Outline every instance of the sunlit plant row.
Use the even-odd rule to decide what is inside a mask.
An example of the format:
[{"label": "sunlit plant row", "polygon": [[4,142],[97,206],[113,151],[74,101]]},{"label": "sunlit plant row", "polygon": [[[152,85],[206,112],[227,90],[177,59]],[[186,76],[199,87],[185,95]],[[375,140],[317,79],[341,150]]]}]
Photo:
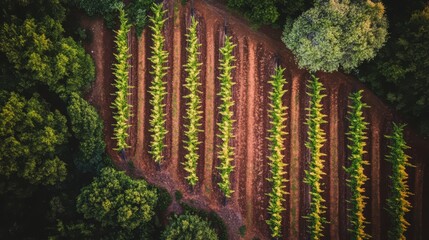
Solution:
[{"label": "sunlit plant row", "polygon": [[322,158],[326,156],[326,154],[322,153],[321,149],[326,141],[325,133],[321,126],[323,124],[328,122],[324,118],[327,116],[322,113],[322,100],[326,95],[322,93],[325,89],[319,79],[312,75],[308,83],[307,87],[309,91],[307,93],[310,98],[310,104],[306,111],[308,111],[307,116],[306,123],[308,126],[308,138],[305,145],[310,151],[310,157],[309,168],[305,172],[305,177],[304,182],[310,186],[310,211],[308,215],[304,216],[308,223],[308,230],[311,239],[321,239],[323,235],[324,224],[327,222],[324,215],[326,211],[325,201],[322,196],[323,191],[322,186],[322,177],[326,174],[323,170],[325,160]]},{"label": "sunlit plant row", "polygon": [[232,88],[234,84],[232,76],[232,70],[236,67],[232,64],[236,61],[233,51],[236,45],[232,43],[232,37],[225,35],[224,46],[220,50],[221,55],[219,68],[220,74],[218,78],[220,82],[220,91],[218,94],[221,98],[220,106],[218,107],[221,119],[218,125],[220,133],[218,136],[222,142],[217,146],[218,152],[218,157],[220,160],[220,165],[216,167],[220,172],[221,181],[218,184],[221,190],[227,198],[231,197],[232,192],[230,180],[230,175],[234,167],[232,163],[234,159],[234,147],[230,145],[230,141],[234,138],[233,131],[233,123],[234,123],[232,106],[234,106],[234,101],[232,97]]},{"label": "sunlit plant row", "polygon": [[130,57],[128,45],[128,40],[127,36],[130,29],[130,25],[128,22],[126,14],[123,8],[119,8],[119,14],[120,26],[116,33],[115,41],[117,49],[117,53],[115,53],[116,62],[113,66],[113,73],[115,77],[114,85],[117,91],[114,94],[115,98],[111,106],[114,110],[113,117],[115,120],[113,132],[113,137],[117,142],[115,150],[120,151],[130,147],[126,142],[128,136],[127,129],[131,126],[128,121],[131,115],[131,105],[128,103],[127,98],[130,93],[127,91],[132,87],[128,85],[128,72],[130,67],[128,60]]},{"label": "sunlit plant row", "polygon": [[148,59],[152,62],[152,69],[151,73],[153,77],[149,91],[152,97],[150,103],[152,107],[150,115],[150,128],[149,130],[151,134],[150,153],[154,161],[159,164],[164,160],[163,151],[166,146],[165,139],[167,133],[166,124],[166,120],[165,99],[167,94],[166,83],[163,79],[166,74],[168,69],[167,64],[168,52],[164,50],[165,37],[163,35],[163,27],[166,20],[164,17],[166,10],[163,10],[163,4],[156,4],[154,3],[151,8],[153,14],[149,18],[150,24],[151,22],[150,28],[152,31],[152,38],[153,44],[151,47],[152,51],[151,52],[152,56]]},{"label": "sunlit plant row", "polygon": [[363,149],[366,145],[365,140],[367,139],[366,132],[368,124],[363,116],[363,109],[368,107],[368,105],[362,102],[362,91],[363,90],[350,94],[349,98],[351,102],[348,113],[349,126],[349,130],[347,133],[349,143],[347,146],[350,152],[348,159],[350,164],[345,170],[348,175],[346,183],[350,191],[350,197],[348,200],[348,219],[351,225],[349,229],[351,239],[367,239],[371,236],[365,232],[365,224],[367,224],[364,212],[367,197],[364,195],[365,191],[364,185],[368,178],[364,172],[364,166],[369,164],[369,162],[363,159],[363,155],[367,152]]},{"label": "sunlit plant row", "polygon": [[188,54],[187,58],[187,62],[185,66],[185,71],[187,75],[184,86],[189,92],[184,98],[186,99],[186,113],[184,117],[186,118],[188,122],[185,126],[185,132],[186,140],[184,140],[184,147],[187,151],[185,157],[184,168],[188,175],[185,177],[191,186],[195,186],[198,180],[197,171],[197,164],[199,157],[198,149],[201,143],[198,139],[199,132],[202,132],[201,125],[202,114],[201,107],[202,103],[201,98],[201,92],[199,89],[201,85],[200,78],[200,69],[202,64],[199,60],[199,56],[200,54],[199,49],[201,46],[198,39],[197,32],[198,21],[192,15],[190,26],[186,35],[186,40],[188,45],[186,49]]},{"label": "sunlit plant row", "polygon": [[271,183],[271,192],[268,193],[269,199],[268,210],[270,217],[267,221],[271,231],[271,236],[275,238],[281,237],[281,230],[282,218],[281,213],[286,209],[283,207],[284,197],[287,192],[283,189],[285,188],[284,184],[286,180],[284,175],[286,174],[285,170],[286,164],[283,163],[284,157],[283,152],[285,149],[284,143],[286,134],[285,128],[286,114],[287,107],[284,106],[283,101],[283,97],[286,92],[284,88],[286,81],[283,75],[284,69],[280,67],[277,67],[274,74],[269,82],[272,88],[269,94],[270,104],[269,115],[271,128],[268,130],[269,134],[268,141],[269,139],[269,147],[270,155],[268,156],[270,169],[270,177],[266,179]]}]

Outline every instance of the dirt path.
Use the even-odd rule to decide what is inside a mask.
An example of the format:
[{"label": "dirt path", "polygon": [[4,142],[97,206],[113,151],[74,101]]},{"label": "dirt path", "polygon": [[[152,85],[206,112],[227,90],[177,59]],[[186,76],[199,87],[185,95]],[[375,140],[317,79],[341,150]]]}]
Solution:
[{"label": "dirt path", "polygon": [[[286,176],[290,181],[284,184],[290,194],[286,196],[284,217],[282,231],[287,239],[306,239],[306,223],[302,216],[307,214],[309,203],[308,187],[302,181],[309,157],[305,144],[307,127],[304,123],[308,104],[305,84],[310,74],[297,68],[293,56],[279,39],[279,33],[271,30],[256,31],[250,28],[248,23],[227,11],[223,6],[201,0],[194,0],[195,13],[200,23],[198,33],[202,45],[201,49],[202,70],[201,75],[204,119],[203,126],[204,132],[200,134],[201,148],[201,157],[198,163],[199,184],[193,191],[187,186],[182,164],[185,151],[182,145],[184,137],[185,90],[183,86],[185,74],[183,67],[186,60],[185,35],[190,15],[190,3],[183,7],[178,0],[168,0],[166,6],[169,15],[164,31],[166,38],[166,49],[169,53],[169,70],[166,77],[168,94],[166,104],[168,134],[166,141],[165,161],[159,172],[148,153],[150,138],[149,130],[150,96],[147,91],[151,83],[150,60],[151,32],[146,28],[141,38],[131,37],[129,42],[132,55],[130,77],[130,84],[134,86],[130,91],[129,101],[133,106],[129,143],[133,147],[127,152],[136,169],[135,174],[144,176],[148,181],[164,187],[172,193],[177,189],[183,193],[185,201],[199,207],[216,211],[224,220],[229,229],[229,239],[240,239],[238,228],[245,224],[247,231],[244,239],[270,239],[268,227],[265,221],[269,217],[266,211],[270,186],[266,179],[269,175],[267,130],[270,126],[267,113],[269,86],[267,82],[275,67],[275,57],[279,57],[281,66],[286,67],[287,91],[284,101],[288,108],[287,112],[285,150]],[[324,99],[325,109],[329,123],[323,126],[329,140],[323,150],[328,155],[325,167],[327,173],[324,177],[325,196],[329,201],[327,215],[332,224],[326,226],[326,239],[343,239],[347,236],[346,203],[347,190],[344,183],[345,174],[343,167],[346,163],[347,152],[345,132],[347,124],[345,117],[347,113],[348,94],[352,91],[365,88],[353,78],[340,73],[325,74],[317,73],[330,94]],[[219,49],[222,45],[225,29],[237,45],[234,54],[237,60],[234,76],[234,117],[236,121],[234,125],[235,140],[230,143],[235,147],[234,173],[230,176],[235,193],[224,207],[222,203],[222,196],[217,186],[219,179],[216,167],[218,163],[216,151],[218,128],[216,124],[219,118],[218,110],[219,98],[216,94],[219,88],[218,73]],[[386,186],[388,165],[383,159],[387,149],[384,137],[391,130],[390,120],[399,118],[368,90],[364,93],[364,99],[371,107],[365,114],[370,124],[366,157],[372,164],[365,170],[370,178],[366,187],[370,198],[366,213],[373,222],[368,228],[375,240],[385,238],[387,217],[382,208],[387,196]],[[100,19],[82,18],[82,24],[93,32],[94,41],[85,48],[95,59],[97,76],[93,89],[88,98],[97,108],[105,122],[105,136],[108,152],[119,166],[126,167],[113,149],[115,142],[111,140],[113,119],[110,106],[113,96],[111,65],[113,61],[113,33],[107,30]],[[412,198],[414,207],[409,217],[413,220],[413,232],[410,237],[416,239],[424,230],[423,218],[429,215],[421,203],[429,200],[427,195],[423,196],[423,180],[428,144],[407,131],[406,137],[412,147],[410,153],[417,168],[410,173],[411,190],[420,195]],[[181,211],[176,203],[170,210]]]}]

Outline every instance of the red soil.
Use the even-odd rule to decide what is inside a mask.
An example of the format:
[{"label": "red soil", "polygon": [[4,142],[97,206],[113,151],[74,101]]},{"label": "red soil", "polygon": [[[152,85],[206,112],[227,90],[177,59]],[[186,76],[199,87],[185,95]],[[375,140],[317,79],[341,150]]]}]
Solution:
[{"label": "red soil", "polygon": [[[288,81],[284,101],[287,107],[287,137],[285,141],[285,160],[288,182],[284,184],[289,193],[285,198],[283,233],[287,239],[306,239],[306,222],[301,217],[307,213],[309,205],[308,186],[301,181],[310,155],[304,145],[307,128],[304,124],[308,102],[306,91],[306,81],[310,75],[305,71],[298,69],[292,54],[279,39],[279,33],[268,30],[258,31],[252,30],[247,22],[230,14],[223,6],[196,0],[194,4],[196,17],[199,21],[198,35],[202,44],[200,58],[203,63],[201,75],[203,106],[203,132],[199,137],[201,142],[198,169],[199,184],[191,190],[186,183],[182,163],[186,152],[183,147],[185,102],[183,97],[187,92],[183,86],[185,75],[183,67],[186,61],[185,34],[190,18],[190,3],[183,7],[178,0],[170,0],[165,3],[168,17],[164,31],[166,38],[166,49],[169,53],[169,69],[166,77],[168,94],[166,99],[167,127],[168,132],[166,141],[165,160],[158,172],[148,152],[150,140],[149,128],[150,96],[147,91],[152,79],[150,72],[150,58],[151,32],[145,29],[141,38],[137,39],[133,30],[130,34],[130,51],[132,55],[130,77],[130,102],[133,106],[129,142],[131,147],[127,152],[127,158],[133,162],[136,169],[134,174],[142,176],[150,182],[166,188],[171,193],[179,189],[184,195],[184,201],[201,208],[214,210],[222,217],[228,226],[230,239],[239,239],[239,226],[246,225],[247,230],[245,239],[256,237],[269,240],[269,230],[265,221],[269,217],[266,210],[270,185],[266,179],[269,175],[267,131],[270,123],[267,114],[269,86],[267,82],[275,67],[275,57],[279,58],[281,66],[286,67],[285,76]],[[387,149],[387,143],[384,137],[391,130],[391,120],[400,120],[377,97],[352,77],[337,72],[331,74],[317,73],[326,88],[327,97],[323,100],[327,123],[323,127],[328,140],[322,150],[327,154],[325,168],[326,174],[323,180],[328,207],[326,216],[330,222],[325,231],[326,239],[344,239],[347,235],[345,173],[343,169],[348,152],[346,145],[347,115],[348,93],[360,89],[365,89],[364,100],[372,107],[365,112],[369,125],[366,159],[371,163],[366,172],[370,179],[366,187],[369,198],[366,214],[372,223],[367,228],[374,239],[386,239],[387,217],[383,209],[387,195],[386,187],[388,164],[383,160]],[[218,163],[216,145],[219,141],[217,124],[219,99],[216,94],[219,87],[217,79],[218,71],[219,49],[222,45],[225,28],[237,45],[234,52],[237,59],[234,75],[234,95],[235,139],[231,143],[235,148],[235,169],[231,177],[234,192],[225,207],[222,203],[222,195],[217,186],[219,176],[216,167]],[[82,24],[93,32],[93,42],[86,47],[96,62],[97,77],[89,100],[98,108],[105,123],[105,136],[108,152],[119,166],[127,170],[126,165],[112,149],[116,144],[112,139],[112,115],[110,105],[113,98],[113,77],[111,71],[114,47],[112,32],[106,29],[101,19],[82,18]],[[423,176],[429,144],[407,130],[406,137],[411,148],[409,152],[416,167],[410,170],[410,188],[415,194],[411,200],[414,208],[408,216],[412,224],[408,234],[411,239],[418,239],[429,226],[423,226],[423,218],[428,219],[428,208],[423,206],[423,202],[429,200],[423,191]],[[170,207],[170,211],[181,211],[176,202]]]}]

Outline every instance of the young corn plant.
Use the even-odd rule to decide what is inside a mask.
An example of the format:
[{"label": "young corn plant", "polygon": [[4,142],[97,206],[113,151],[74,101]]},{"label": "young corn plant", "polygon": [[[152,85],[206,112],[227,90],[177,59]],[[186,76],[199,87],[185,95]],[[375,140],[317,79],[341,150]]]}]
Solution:
[{"label": "young corn plant", "polygon": [[234,84],[232,77],[232,71],[235,67],[233,64],[236,59],[233,54],[233,50],[236,45],[232,43],[232,37],[225,35],[225,41],[224,45],[220,50],[221,56],[219,69],[220,75],[218,78],[220,82],[220,91],[218,94],[221,98],[221,102],[219,108],[221,119],[218,125],[220,132],[218,136],[221,140],[220,144],[217,146],[218,152],[218,157],[220,160],[220,165],[216,167],[220,172],[221,180],[218,185],[226,198],[231,197],[232,191],[229,177],[234,167],[232,164],[234,151],[234,147],[230,146],[230,141],[234,138],[233,131],[233,112],[231,108],[235,105],[232,96],[232,87]]},{"label": "young corn plant", "polygon": [[119,8],[119,14],[120,26],[116,33],[115,43],[117,47],[117,53],[115,53],[116,62],[113,66],[113,73],[115,77],[114,85],[117,91],[113,94],[115,98],[111,106],[114,110],[113,117],[115,121],[113,125],[114,129],[113,137],[117,142],[115,150],[120,151],[130,147],[126,142],[128,136],[127,129],[131,126],[128,122],[131,115],[130,111],[132,106],[128,104],[127,97],[130,93],[127,91],[132,87],[128,85],[128,73],[130,66],[127,60],[132,56],[129,54],[128,41],[127,36],[130,29],[130,25],[128,22],[126,14],[123,8]]},{"label": "young corn plant", "polygon": [[266,221],[270,228],[272,237],[277,238],[281,237],[281,230],[282,218],[281,213],[286,209],[283,207],[284,195],[288,193],[283,189],[285,188],[284,183],[286,180],[284,176],[286,172],[284,169],[286,165],[283,161],[284,157],[282,152],[285,150],[284,143],[286,133],[284,129],[285,128],[286,114],[287,107],[284,106],[282,99],[286,91],[284,88],[286,81],[283,75],[285,68],[277,67],[274,74],[269,82],[272,86],[272,90],[269,94],[270,104],[269,115],[271,127],[268,131],[269,135],[268,139],[269,143],[270,156],[268,156],[271,175],[267,180],[271,183],[271,192],[268,193],[269,199],[268,211],[271,217]]},{"label": "young corn plant", "polygon": [[392,165],[392,171],[390,176],[390,192],[387,201],[387,208],[389,215],[390,213],[391,228],[388,232],[389,239],[397,239],[406,240],[405,233],[410,223],[405,218],[405,214],[410,211],[412,206],[408,199],[411,194],[407,181],[408,179],[408,174],[406,171],[406,167],[414,167],[409,162],[411,156],[405,155],[405,150],[411,148],[406,145],[403,134],[404,125],[398,125],[394,123],[393,128],[392,135],[386,137],[390,139],[389,152],[386,158]]},{"label": "young corn plant", "polygon": [[202,132],[201,125],[202,114],[201,107],[202,103],[201,98],[201,91],[197,90],[201,86],[200,77],[200,67],[202,64],[198,59],[200,54],[199,49],[201,45],[198,40],[197,31],[198,22],[192,15],[191,20],[191,24],[186,35],[186,40],[189,46],[186,48],[188,55],[187,62],[185,66],[186,75],[184,87],[189,90],[189,94],[183,97],[187,99],[186,107],[187,106],[185,118],[189,121],[185,128],[185,132],[186,140],[184,140],[185,149],[187,150],[187,154],[185,156],[184,169],[188,174],[186,178],[190,186],[195,186],[198,180],[197,171],[197,164],[199,156],[198,151],[201,143],[198,139],[199,132]]},{"label": "young corn plant", "polygon": [[324,224],[327,222],[324,216],[326,207],[324,204],[325,201],[321,195],[324,191],[322,189],[322,178],[326,173],[323,172],[324,164],[325,160],[321,159],[327,155],[323,153],[322,154],[321,149],[326,141],[325,133],[321,127],[321,125],[328,122],[323,119],[327,116],[322,113],[322,108],[323,106],[321,102],[326,95],[321,93],[325,89],[322,84],[313,74],[307,86],[309,90],[308,95],[310,98],[310,105],[306,110],[308,111],[307,115],[306,124],[308,127],[308,139],[305,145],[310,151],[310,156],[309,169],[305,171],[305,175],[304,182],[310,186],[310,211],[308,215],[304,216],[308,223],[308,231],[310,235],[310,239],[315,240],[321,239],[323,235]]},{"label": "young corn plant", "polygon": [[153,14],[149,18],[151,25],[153,45],[151,47],[152,51],[151,52],[152,56],[148,59],[152,62],[152,69],[151,74],[153,79],[149,88],[149,92],[151,96],[150,103],[152,107],[150,115],[150,131],[152,139],[150,143],[150,153],[156,163],[160,164],[163,160],[163,151],[166,146],[164,142],[167,133],[166,124],[166,113],[164,100],[167,94],[166,83],[163,79],[167,73],[168,67],[166,65],[168,56],[168,52],[164,50],[165,39],[163,35],[163,27],[166,20],[164,17],[166,10],[163,10],[163,4],[156,4],[154,3],[151,8]]},{"label": "young corn plant", "polygon": [[351,239],[356,240],[368,239],[371,237],[365,231],[365,224],[367,224],[364,214],[364,209],[366,205],[366,200],[368,197],[364,196],[365,190],[364,185],[368,178],[364,173],[364,166],[369,164],[369,162],[363,159],[363,155],[367,152],[363,149],[366,145],[365,140],[367,139],[366,132],[368,124],[363,116],[363,109],[369,106],[362,101],[362,91],[363,90],[350,94],[349,98],[351,102],[348,113],[348,119],[350,123],[348,132],[346,133],[348,137],[349,143],[347,146],[350,151],[350,155],[348,159],[350,162],[350,167],[344,169],[348,175],[346,183],[351,193],[350,199],[348,199],[348,218],[351,225],[349,229]]}]

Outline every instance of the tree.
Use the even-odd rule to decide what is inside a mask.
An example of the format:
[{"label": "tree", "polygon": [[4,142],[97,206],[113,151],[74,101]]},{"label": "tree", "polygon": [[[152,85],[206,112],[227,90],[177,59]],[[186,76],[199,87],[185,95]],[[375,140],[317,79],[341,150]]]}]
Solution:
[{"label": "tree", "polygon": [[285,150],[284,143],[286,133],[284,129],[285,128],[286,114],[287,107],[284,106],[283,101],[283,97],[286,92],[284,88],[286,81],[283,75],[285,68],[277,67],[274,74],[269,82],[273,89],[269,92],[270,104],[269,115],[271,127],[268,131],[270,136],[268,137],[270,154],[268,158],[269,159],[270,171],[271,175],[267,180],[272,183],[270,193],[268,193],[269,198],[268,211],[270,214],[270,219],[266,221],[270,227],[272,237],[277,238],[281,237],[281,230],[282,218],[281,213],[286,209],[283,207],[284,195],[288,193],[283,189],[285,188],[284,183],[286,180],[284,176],[286,173],[284,169],[286,165],[283,161],[284,157],[283,152]]},{"label": "tree", "polygon": [[429,135],[429,124],[427,120],[429,116],[429,60],[429,28],[429,4],[423,10],[417,11],[406,22],[393,26],[396,32],[374,61],[364,65],[359,70],[358,75],[361,80],[369,85],[377,94],[385,99],[396,109],[406,116],[421,133],[425,135]]},{"label": "tree", "polygon": [[102,16],[105,20],[106,24],[109,28],[113,28],[115,25],[115,21],[117,14],[116,14],[118,9],[123,7],[123,3],[119,0],[99,0],[95,1],[91,0],[74,0],[76,1],[76,5],[80,7],[82,9],[90,16],[98,16],[96,15]]},{"label": "tree", "polygon": [[74,136],[78,141],[79,148],[74,158],[74,162],[78,169],[84,172],[97,172],[107,165],[107,163],[103,155],[105,151],[105,143],[103,137],[103,123],[95,108],[82,98],[76,93],[72,93],[70,97],[67,112],[70,119],[71,129]]},{"label": "tree", "polygon": [[303,218],[307,219],[308,225],[308,230],[310,235],[310,239],[321,239],[323,235],[324,224],[327,222],[324,216],[326,207],[323,203],[327,200],[323,200],[322,193],[324,192],[322,188],[322,177],[327,173],[323,173],[324,163],[323,157],[327,155],[321,152],[321,150],[326,140],[325,136],[326,134],[321,127],[321,125],[327,122],[324,118],[327,116],[322,113],[322,108],[323,106],[321,102],[326,95],[322,93],[325,89],[320,81],[313,74],[307,86],[310,91],[306,93],[310,98],[310,104],[307,109],[308,113],[307,115],[306,124],[308,127],[308,138],[305,145],[310,151],[310,158],[308,170],[305,170],[305,174],[304,183],[308,184],[310,188],[310,212]]},{"label": "tree", "polygon": [[101,170],[100,176],[96,177],[91,184],[83,188],[77,199],[77,210],[87,219],[94,219],[102,224],[102,226],[118,226],[124,229],[133,230],[145,223],[149,222],[155,213],[154,210],[158,197],[156,190],[150,188],[144,180],[134,180],[121,171],[118,171],[112,168],[105,168]]},{"label": "tree", "polygon": [[348,230],[351,234],[350,238],[359,240],[364,239],[369,239],[370,235],[365,232],[365,224],[367,224],[364,214],[364,209],[366,205],[366,199],[369,199],[364,195],[365,191],[364,185],[368,178],[364,172],[364,166],[369,164],[369,162],[363,159],[363,155],[367,152],[363,149],[366,145],[365,140],[367,139],[366,134],[366,130],[368,124],[363,116],[363,109],[369,106],[362,102],[362,90],[357,92],[350,94],[349,98],[351,102],[348,113],[349,126],[349,130],[346,134],[349,142],[347,146],[350,151],[348,159],[350,162],[350,166],[344,169],[348,175],[346,182],[347,186],[351,192],[350,197],[348,200],[348,217],[351,226]]},{"label": "tree", "polygon": [[165,125],[166,121],[165,117],[166,115],[165,105],[164,101],[167,94],[166,83],[163,79],[167,73],[168,67],[165,66],[168,60],[168,52],[164,50],[165,37],[163,35],[163,27],[166,20],[164,17],[166,10],[163,10],[163,4],[156,4],[154,3],[151,8],[153,13],[153,15],[149,17],[151,24],[150,29],[153,31],[152,36],[153,46],[151,46],[152,51],[152,55],[149,59],[152,64],[152,69],[151,73],[153,77],[149,92],[151,96],[150,103],[152,107],[150,115],[150,130],[152,139],[150,145],[150,153],[156,163],[160,164],[163,160],[163,151],[166,146],[164,142],[166,135],[168,132]]},{"label": "tree", "polygon": [[410,223],[406,220],[405,215],[412,208],[411,204],[408,200],[409,196],[413,194],[409,191],[408,180],[408,174],[406,171],[406,167],[410,167],[414,166],[409,163],[410,156],[406,155],[405,150],[410,148],[406,143],[403,135],[404,125],[398,125],[393,122],[393,129],[391,135],[385,136],[390,140],[389,151],[388,155],[386,156],[386,160],[392,164],[392,171],[389,176],[390,180],[390,187],[389,196],[387,200],[387,210],[390,216],[390,220],[391,224],[388,233],[389,239],[397,239],[406,240],[405,233]]},{"label": "tree", "polygon": [[78,45],[71,37],[63,38],[63,29],[60,23],[46,15],[41,21],[37,21],[33,18],[29,18],[23,21],[13,18],[11,23],[3,23],[0,28],[0,52],[4,54],[12,67],[15,77],[20,88],[29,88],[39,84],[48,86],[50,90],[60,95],[64,101],[70,92],[80,92],[86,89],[94,78],[95,74],[93,62],[89,55],[85,53],[83,47]]},{"label": "tree", "polygon": [[217,240],[218,238],[217,234],[207,221],[203,219],[196,215],[192,215],[188,213],[179,216],[175,216],[167,227],[162,234],[161,239],[166,240],[192,239],[193,240]]},{"label": "tree", "polygon": [[200,54],[199,49],[201,45],[198,40],[197,31],[198,22],[192,15],[191,20],[191,24],[186,35],[188,45],[187,49],[188,57],[185,69],[187,75],[184,86],[189,92],[184,98],[187,99],[187,106],[185,118],[190,122],[185,125],[185,135],[188,139],[184,140],[185,149],[188,151],[185,156],[184,168],[188,175],[186,178],[191,186],[195,186],[198,180],[197,171],[197,163],[199,158],[199,154],[198,150],[201,143],[198,139],[199,132],[202,132],[201,125],[202,114],[201,107],[202,103],[201,98],[201,91],[198,89],[201,87],[200,76],[201,67],[202,63],[198,59]]},{"label": "tree", "polygon": [[364,61],[372,59],[383,45],[386,40],[387,32],[387,23],[384,11],[384,7],[381,2],[374,3],[370,1],[361,1],[338,0],[334,1],[317,1],[314,7],[304,13],[295,20],[292,27],[286,26],[282,40],[291,51],[295,54],[298,64],[301,68],[306,68],[312,71],[325,71],[330,72],[335,71],[341,68],[347,72],[355,68]]},{"label": "tree", "polygon": [[49,105],[40,98],[36,93],[28,100],[16,93],[9,93],[1,91],[0,96],[0,140],[0,175],[8,179],[15,177],[26,180],[31,184],[40,185],[53,185],[62,181],[66,178],[67,170],[65,162],[61,161],[58,154],[60,148],[67,140],[68,130],[66,124],[66,119],[58,110],[50,111]]},{"label": "tree", "polygon": [[120,27],[116,34],[115,43],[117,47],[117,53],[114,54],[117,62],[113,66],[113,73],[115,77],[114,85],[116,89],[114,102],[113,100],[111,107],[114,111],[113,117],[115,121],[113,124],[114,128],[114,132],[112,138],[116,140],[116,146],[115,150],[122,151],[130,147],[126,141],[128,137],[128,130],[131,125],[129,123],[129,119],[131,116],[131,106],[128,102],[129,90],[133,86],[129,86],[128,81],[129,71],[130,65],[128,61],[130,57],[128,43],[128,33],[130,29],[125,11],[121,8],[119,8]]}]

